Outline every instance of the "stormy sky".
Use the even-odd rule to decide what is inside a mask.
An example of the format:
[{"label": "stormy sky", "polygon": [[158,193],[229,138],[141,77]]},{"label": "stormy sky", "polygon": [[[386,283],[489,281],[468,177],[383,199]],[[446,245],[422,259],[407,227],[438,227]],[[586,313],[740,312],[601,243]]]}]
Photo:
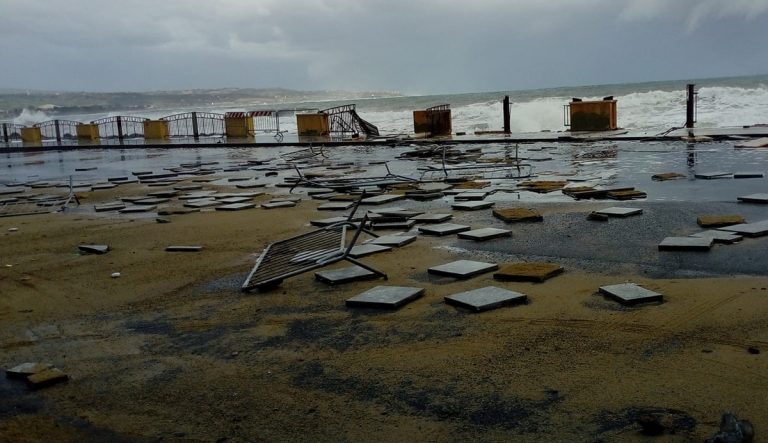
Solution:
[{"label": "stormy sky", "polygon": [[391,91],[413,94],[509,90],[548,87],[760,74],[768,73],[768,0],[235,0],[66,0],[0,0],[0,88],[91,91],[140,91],[230,87],[283,87],[306,90],[338,89],[345,90]]}]

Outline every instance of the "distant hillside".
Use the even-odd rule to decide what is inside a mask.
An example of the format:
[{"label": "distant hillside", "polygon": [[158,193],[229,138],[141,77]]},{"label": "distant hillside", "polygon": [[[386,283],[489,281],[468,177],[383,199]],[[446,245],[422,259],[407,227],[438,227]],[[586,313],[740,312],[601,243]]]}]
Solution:
[{"label": "distant hillside", "polygon": [[378,97],[391,97],[400,95],[395,93],[377,92],[321,91],[301,91],[279,88],[254,89],[224,88],[220,89],[198,89],[175,91],[125,92],[104,93],[88,92],[29,91],[6,89],[0,89],[0,120],[16,117],[25,109],[45,111],[49,115],[59,115],[147,109],[156,108],[166,109],[200,107],[232,107],[236,106],[276,104],[291,102],[316,101]]}]

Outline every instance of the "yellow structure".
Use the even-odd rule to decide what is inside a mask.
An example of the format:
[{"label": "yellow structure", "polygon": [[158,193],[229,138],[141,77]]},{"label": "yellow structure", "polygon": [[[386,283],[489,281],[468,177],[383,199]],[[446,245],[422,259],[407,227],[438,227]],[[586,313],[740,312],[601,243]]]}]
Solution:
[{"label": "yellow structure", "polygon": [[613,130],[617,129],[617,100],[608,99],[599,101],[573,101],[569,103],[570,111],[570,131],[600,131]]},{"label": "yellow structure", "polygon": [[299,136],[324,136],[330,134],[330,128],[328,115],[324,113],[305,113],[303,114],[296,114],[298,131]]},{"label": "yellow structure", "polygon": [[248,113],[227,113],[224,120],[225,124],[225,132],[227,137],[238,138],[245,138],[253,136],[254,132],[254,118]]},{"label": "yellow structure", "polygon": [[38,143],[42,142],[42,135],[40,127],[25,127],[21,129],[21,138],[22,142],[27,143]]},{"label": "yellow structure", "polygon": [[164,140],[169,138],[169,122],[164,120],[147,120],[143,122],[144,136],[145,139],[159,140],[160,139]]},{"label": "yellow structure", "polygon": [[86,140],[97,141],[100,137],[98,124],[80,124],[76,125],[76,135],[79,140]]},{"label": "yellow structure", "polygon": [[451,109],[440,109],[438,110],[421,110],[413,111],[414,131],[417,135],[423,133],[429,136],[438,136],[451,135],[452,131]]}]

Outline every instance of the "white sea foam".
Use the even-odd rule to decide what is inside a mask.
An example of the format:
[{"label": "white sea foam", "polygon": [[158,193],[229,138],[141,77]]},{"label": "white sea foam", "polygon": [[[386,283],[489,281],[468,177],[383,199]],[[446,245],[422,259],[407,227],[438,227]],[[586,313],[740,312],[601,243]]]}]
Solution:
[{"label": "white sea foam", "polygon": [[38,123],[52,119],[45,113],[41,111],[37,110],[30,110],[25,108],[20,115],[13,119],[13,123],[27,126],[31,126]]}]

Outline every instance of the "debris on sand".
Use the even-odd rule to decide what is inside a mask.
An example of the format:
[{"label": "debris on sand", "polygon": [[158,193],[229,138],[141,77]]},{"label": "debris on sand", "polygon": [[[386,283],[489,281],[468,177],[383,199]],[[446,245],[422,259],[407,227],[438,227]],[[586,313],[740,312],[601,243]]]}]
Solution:
[{"label": "debris on sand", "polygon": [[665,181],[681,179],[687,177],[683,174],[672,172],[666,172],[668,173],[663,173],[655,174],[652,176],[652,180],[657,181]]},{"label": "debris on sand", "polygon": [[733,413],[727,412],[722,415],[719,432],[713,435],[710,439],[706,440],[707,443],[744,443],[754,441],[754,429],[752,424],[747,420],[740,420]]}]

